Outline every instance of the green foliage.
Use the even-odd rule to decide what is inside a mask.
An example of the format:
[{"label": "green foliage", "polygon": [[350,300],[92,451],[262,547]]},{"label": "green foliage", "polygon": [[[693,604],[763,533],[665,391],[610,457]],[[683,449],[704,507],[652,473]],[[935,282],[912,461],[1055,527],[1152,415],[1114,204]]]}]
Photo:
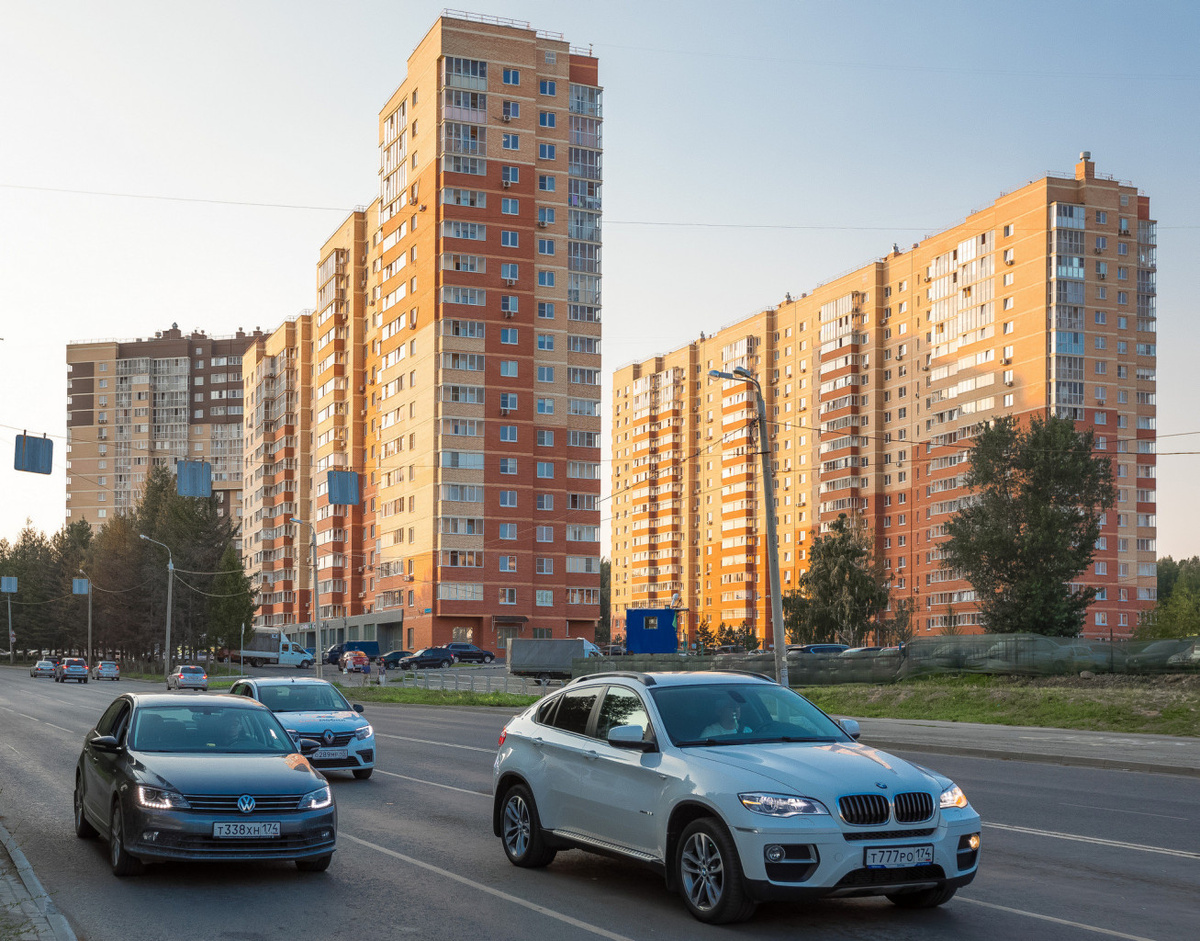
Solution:
[{"label": "green foliage", "polygon": [[1176,586],[1188,586],[1194,591],[1200,591],[1200,557],[1193,556],[1189,559],[1182,559],[1177,562],[1170,556],[1159,560],[1157,566],[1157,600],[1160,607],[1168,602]]},{"label": "green foliage", "polygon": [[1200,590],[1181,579],[1165,603],[1160,600],[1155,608],[1142,614],[1133,635],[1135,640],[1151,640],[1192,637],[1200,634]]},{"label": "green foliage", "polygon": [[1110,461],[1093,454],[1093,432],[1075,432],[1073,421],[1035,416],[1027,429],[1010,417],[997,419],[974,439],[964,483],[973,493],[972,502],[958,510],[945,525],[948,538],[943,544],[943,567],[957,570],[973,585],[987,630],[999,633],[1027,632],[1053,636],[1077,636],[1096,589],[1071,590],[1069,583],[1089,566],[1100,530],[1099,516],[1115,502]]},{"label": "green foliage", "polygon": [[600,564],[600,615],[596,630],[596,644],[611,643],[611,561],[607,558],[602,558]]},{"label": "green foliage", "polygon": [[874,555],[870,533],[859,523],[842,514],[831,525],[830,532],[816,537],[809,553],[810,567],[800,578],[797,590],[784,595],[785,629],[791,643],[818,643],[839,640],[856,647],[868,631],[870,623],[888,604],[888,592],[882,572]]},{"label": "green foliage", "polygon": [[696,650],[697,654],[702,654],[718,644],[716,638],[711,628],[711,621],[709,617],[705,616],[696,627],[695,634]]},{"label": "green foliage", "polygon": [[911,597],[904,597],[893,604],[891,616],[881,620],[877,631],[879,643],[884,646],[894,646],[907,643],[911,640],[913,633],[913,617],[914,603]]}]

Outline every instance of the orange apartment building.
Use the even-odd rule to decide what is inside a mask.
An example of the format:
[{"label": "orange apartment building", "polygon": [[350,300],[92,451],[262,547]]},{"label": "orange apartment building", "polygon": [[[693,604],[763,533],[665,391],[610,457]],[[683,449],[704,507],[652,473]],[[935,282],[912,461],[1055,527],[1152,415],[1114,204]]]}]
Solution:
[{"label": "orange apartment building", "polygon": [[1118,500],[1105,519],[1093,564],[1078,580],[1101,589],[1084,626],[1085,635],[1126,637],[1155,599],[1156,230],[1147,198],[1130,185],[1099,174],[1085,152],[1071,177],[1049,176],[1003,196],[962,223],[785,302],[671,353],[617,370],[613,394],[612,618],[614,634],[623,630],[626,608],[665,605],[679,591],[689,634],[700,621],[751,626],[760,638],[770,637],[770,601],[753,386],[708,379],[708,370],[744,366],[761,382],[771,428],[782,588],[789,592],[805,568],[807,546],[840,512],[859,517],[870,529],[891,581],[893,599],[912,598],[916,636],[940,633],[950,617],[964,632],[982,631],[971,585],[939,565],[944,523],[968,495],[961,482],[970,439],[992,417],[1058,414],[1096,431],[1096,450],[1112,460]]},{"label": "orange apartment building", "polygon": [[[298,502],[299,518],[316,526],[319,606],[324,632],[319,644],[376,639],[385,650],[465,640],[500,651],[510,636],[592,636],[599,616],[601,254],[601,93],[596,59],[562,39],[515,21],[455,14],[442,16],[409,56],[407,76],[379,113],[380,193],[372,205],[353,212],[321,249],[311,333],[311,396],[299,406],[311,426],[298,434],[299,473],[310,459],[309,512]],[[261,615],[300,625],[292,638],[315,647],[305,575],[287,565],[294,593]],[[357,470],[362,494],[357,508],[331,505],[325,487],[327,470]],[[283,533],[286,560],[303,559],[310,530],[290,524]]]},{"label": "orange apartment building", "polygon": [[230,337],[211,337],[199,330],[186,335],[174,324],[149,339],[84,341],[67,345],[68,382],[66,512],[68,522],[83,519],[97,529],[111,517],[134,511],[149,468],[158,464],[172,470],[179,460],[208,461],[212,467],[212,487],[222,512],[240,522],[242,515],[242,356],[262,336],[241,331]]}]

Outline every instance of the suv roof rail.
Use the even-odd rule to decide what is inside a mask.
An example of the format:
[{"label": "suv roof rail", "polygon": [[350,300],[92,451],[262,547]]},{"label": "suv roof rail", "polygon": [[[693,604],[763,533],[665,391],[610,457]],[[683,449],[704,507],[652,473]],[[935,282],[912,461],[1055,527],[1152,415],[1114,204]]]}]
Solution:
[{"label": "suv roof rail", "polygon": [[769,682],[775,682],[774,678],[763,672],[740,669],[715,669],[709,672],[716,674],[731,674],[765,680]]},{"label": "suv roof rail", "polygon": [[657,685],[653,676],[647,674],[634,671],[610,671],[605,672],[590,674],[574,678],[565,685],[572,685],[575,683],[600,678],[608,678],[612,677],[632,679],[642,683],[643,685],[650,686]]}]

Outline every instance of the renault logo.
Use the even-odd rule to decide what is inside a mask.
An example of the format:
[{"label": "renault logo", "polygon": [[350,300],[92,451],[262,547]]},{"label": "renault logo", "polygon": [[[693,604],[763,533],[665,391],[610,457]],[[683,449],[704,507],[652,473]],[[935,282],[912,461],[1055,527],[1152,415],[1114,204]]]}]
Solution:
[{"label": "renault logo", "polygon": [[330,745],[334,742],[335,736],[334,732],[331,730],[325,730],[323,734],[323,740],[326,745]]},{"label": "renault logo", "polygon": [[238,798],[238,808],[242,813],[247,814],[252,813],[255,807],[255,800],[253,795],[245,794]]}]

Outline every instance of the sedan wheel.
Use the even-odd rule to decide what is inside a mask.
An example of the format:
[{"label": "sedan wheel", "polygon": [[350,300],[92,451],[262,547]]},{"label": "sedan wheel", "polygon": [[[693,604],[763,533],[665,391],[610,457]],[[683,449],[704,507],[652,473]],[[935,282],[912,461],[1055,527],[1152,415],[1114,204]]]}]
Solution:
[{"label": "sedan wheel", "polygon": [[140,860],[128,853],[124,846],[123,837],[123,814],[119,800],[114,802],[111,817],[109,843],[110,866],[114,875],[121,877],[140,874],[143,868],[143,864]]},{"label": "sedan wheel", "polygon": [[81,777],[77,776],[75,785],[73,802],[74,808],[74,826],[76,835],[80,838],[87,839],[95,837],[97,832],[87,819],[83,807],[82,781]]},{"label": "sedan wheel", "polygon": [[692,915],[701,921],[718,924],[744,921],[753,914],[757,904],[747,897],[735,845],[723,827],[710,817],[694,821],[684,830],[676,853],[675,874],[682,895]]},{"label": "sedan wheel", "polygon": [[506,794],[504,799],[501,834],[505,853],[514,865],[524,868],[540,868],[549,864],[556,856],[556,850],[547,846],[532,796],[525,785],[514,785]]},{"label": "sedan wheel", "polygon": [[494,658],[490,655],[486,655],[483,659],[484,664],[488,664],[492,663]]}]

